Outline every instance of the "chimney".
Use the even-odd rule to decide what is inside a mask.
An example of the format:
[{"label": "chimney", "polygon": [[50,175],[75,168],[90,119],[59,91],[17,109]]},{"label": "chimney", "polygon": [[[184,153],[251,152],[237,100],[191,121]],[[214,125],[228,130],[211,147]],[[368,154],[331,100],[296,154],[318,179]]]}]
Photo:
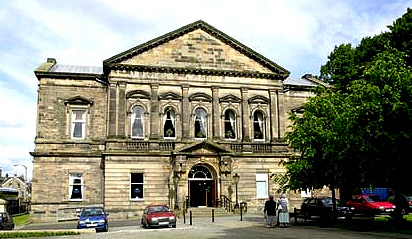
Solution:
[{"label": "chimney", "polygon": [[313,75],[311,74],[306,74],[301,77],[305,79],[313,78]]}]

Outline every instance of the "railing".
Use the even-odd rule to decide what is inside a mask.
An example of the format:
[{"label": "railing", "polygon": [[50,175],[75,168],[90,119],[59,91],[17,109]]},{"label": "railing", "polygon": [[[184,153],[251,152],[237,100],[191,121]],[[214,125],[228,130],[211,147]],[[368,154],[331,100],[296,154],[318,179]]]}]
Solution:
[{"label": "railing", "polygon": [[270,144],[253,144],[251,145],[252,151],[253,152],[271,152],[272,150],[272,148]]},{"label": "railing", "polygon": [[220,204],[221,202],[221,207],[222,207],[228,212],[232,211],[232,203],[230,199],[226,196],[225,195],[221,195]]},{"label": "railing", "polygon": [[126,149],[129,150],[140,150],[144,151],[149,149],[149,143],[147,142],[126,142]]},{"label": "railing", "polygon": [[[218,144],[234,152],[239,153],[270,153],[288,151],[288,148],[286,144],[275,144],[266,142],[258,143],[254,142],[250,143],[239,143],[241,142],[234,143],[223,142]],[[173,151],[178,145],[182,146],[188,143],[177,141],[127,141],[125,142],[121,142],[117,144],[113,144],[114,149],[115,148],[119,147],[119,149],[122,147],[127,150],[134,151],[146,151],[150,150],[167,151]]]}]

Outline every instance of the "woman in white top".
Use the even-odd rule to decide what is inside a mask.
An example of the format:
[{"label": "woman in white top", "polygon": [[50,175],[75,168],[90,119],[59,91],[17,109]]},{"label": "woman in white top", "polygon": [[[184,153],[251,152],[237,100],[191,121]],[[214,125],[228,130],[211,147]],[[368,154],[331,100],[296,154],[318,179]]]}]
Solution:
[{"label": "woman in white top", "polygon": [[278,222],[280,226],[287,227],[289,227],[289,220],[288,199],[282,193],[281,197],[278,202],[279,220]]}]

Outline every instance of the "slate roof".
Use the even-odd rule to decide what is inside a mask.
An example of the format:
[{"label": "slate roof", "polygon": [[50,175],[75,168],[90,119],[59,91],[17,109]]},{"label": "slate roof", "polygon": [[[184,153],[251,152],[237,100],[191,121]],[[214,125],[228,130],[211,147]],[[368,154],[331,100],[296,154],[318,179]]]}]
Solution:
[{"label": "slate roof", "polygon": [[89,66],[83,66],[71,65],[67,65],[55,64],[49,71],[49,72],[64,73],[68,73],[87,74],[103,74],[103,67]]},{"label": "slate roof", "polygon": [[319,84],[314,83],[314,82],[304,78],[289,78],[285,79],[284,82],[283,82],[285,86],[294,86],[311,87],[315,87]]}]

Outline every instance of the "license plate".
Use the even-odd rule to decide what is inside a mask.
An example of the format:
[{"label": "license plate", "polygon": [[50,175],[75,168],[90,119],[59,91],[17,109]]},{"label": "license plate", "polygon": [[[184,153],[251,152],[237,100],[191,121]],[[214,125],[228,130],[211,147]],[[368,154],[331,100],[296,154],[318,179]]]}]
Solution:
[{"label": "license plate", "polygon": [[96,227],[98,225],[96,224],[87,224],[87,227]]},{"label": "license plate", "polygon": [[159,222],[159,225],[168,225],[170,223],[168,222]]}]

